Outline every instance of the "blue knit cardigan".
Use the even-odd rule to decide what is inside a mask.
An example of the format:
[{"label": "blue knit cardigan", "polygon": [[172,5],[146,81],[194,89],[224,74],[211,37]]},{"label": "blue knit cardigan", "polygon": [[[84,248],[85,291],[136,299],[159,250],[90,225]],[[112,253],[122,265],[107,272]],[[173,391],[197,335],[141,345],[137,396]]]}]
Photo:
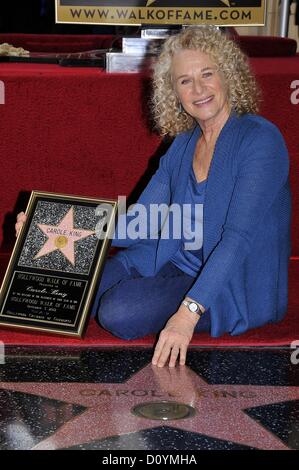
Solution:
[{"label": "blue knit cardigan", "polygon": [[[211,335],[217,337],[226,332],[236,335],[269,322],[280,321],[286,313],[288,297],[288,265],[290,253],[290,234],[291,200],[289,180],[289,162],[287,149],[281,134],[274,124],[259,116],[248,114],[242,116],[232,113],[219,135],[210,167],[206,187],[203,226],[203,267],[187,295],[209,310],[211,318]],[[161,158],[159,168],[139,198],[138,203],[143,204],[148,208],[150,204],[183,204],[196,144],[201,132],[200,127],[194,129],[175,138],[167,153]],[[116,232],[112,245],[127,247],[115,255],[127,268],[134,267],[144,276],[151,276],[158,272],[179,248],[180,239],[165,239],[161,236],[164,226],[162,221],[160,235],[147,233],[147,238],[134,240],[119,240]],[[134,210],[129,210],[125,216],[127,225],[134,217]]]}]

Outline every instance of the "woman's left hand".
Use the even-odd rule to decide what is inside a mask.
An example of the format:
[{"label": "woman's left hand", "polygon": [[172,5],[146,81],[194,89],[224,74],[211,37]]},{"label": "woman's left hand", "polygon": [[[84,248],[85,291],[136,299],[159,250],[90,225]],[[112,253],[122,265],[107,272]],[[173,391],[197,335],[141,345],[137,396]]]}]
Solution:
[{"label": "woman's left hand", "polygon": [[196,314],[189,311],[186,306],[181,305],[177,312],[169,319],[165,327],[161,332],[153,355],[152,364],[163,368],[170,355],[169,363],[169,367],[175,367],[176,360],[180,355],[180,359],[179,361],[180,365],[184,365],[186,361],[187,348],[192,338],[196,324],[199,319],[199,315]]}]

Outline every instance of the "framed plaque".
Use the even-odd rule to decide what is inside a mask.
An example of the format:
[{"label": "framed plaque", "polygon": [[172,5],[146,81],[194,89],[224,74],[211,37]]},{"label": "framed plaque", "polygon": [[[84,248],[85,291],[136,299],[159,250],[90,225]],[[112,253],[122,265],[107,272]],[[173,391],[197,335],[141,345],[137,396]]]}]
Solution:
[{"label": "framed plaque", "polygon": [[117,211],[117,201],[32,191],[26,212],[27,219],[18,236],[0,291],[0,326],[37,330],[45,332],[82,337],[91,309],[96,290],[110,245],[114,230]]}]

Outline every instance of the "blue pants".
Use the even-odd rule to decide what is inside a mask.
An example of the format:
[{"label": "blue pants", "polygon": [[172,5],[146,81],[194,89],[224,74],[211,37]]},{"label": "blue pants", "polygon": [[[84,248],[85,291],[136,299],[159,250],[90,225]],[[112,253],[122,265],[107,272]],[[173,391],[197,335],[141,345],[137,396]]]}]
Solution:
[{"label": "blue pants", "polygon": [[[168,262],[154,277],[144,277],[133,267],[129,273],[121,262],[113,258],[109,258],[106,262],[93,308],[92,315],[97,317],[100,324],[114,335],[127,340],[139,338],[149,334],[160,332],[168,320],[178,309],[186,294],[194,282],[194,278],[184,273],[172,263]],[[210,330],[210,317],[208,309],[196,325],[196,332]]]}]

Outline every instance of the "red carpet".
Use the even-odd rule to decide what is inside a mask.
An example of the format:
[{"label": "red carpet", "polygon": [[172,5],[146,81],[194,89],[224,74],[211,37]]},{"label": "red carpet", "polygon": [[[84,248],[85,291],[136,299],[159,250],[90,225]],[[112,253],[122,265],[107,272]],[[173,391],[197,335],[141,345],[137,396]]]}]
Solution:
[{"label": "red carpet", "polygon": [[[299,312],[299,299],[298,295],[299,287],[299,258],[293,258],[290,263],[289,294],[289,307],[288,312],[284,320],[279,323],[266,325],[265,327],[254,329],[247,333],[242,335],[233,337],[229,335],[225,335],[220,338],[212,338],[207,334],[195,334],[190,345],[197,346],[272,346],[290,345],[291,342],[299,339],[299,324],[298,320]],[[104,330],[98,327],[95,321],[91,321],[84,338],[80,339],[50,335],[26,333],[2,328],[0,331],[0,340],[7,345],[39,346],[86,347],[131,346],[150,346],[154,344],[155,336],[150,336],[132,341],[127,341],[116,338]]]}]

